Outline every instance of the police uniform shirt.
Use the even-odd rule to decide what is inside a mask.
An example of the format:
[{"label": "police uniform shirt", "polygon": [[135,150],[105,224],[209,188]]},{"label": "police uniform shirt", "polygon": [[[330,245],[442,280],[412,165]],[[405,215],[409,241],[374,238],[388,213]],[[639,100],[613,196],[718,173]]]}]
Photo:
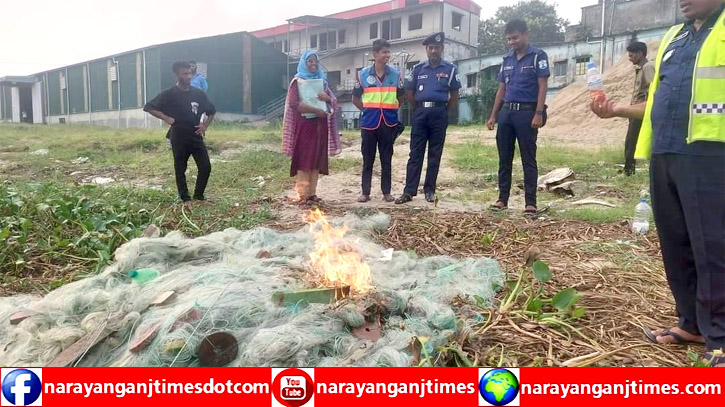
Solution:
[{"label": "police uniform shirt", "polygon": [[514,50],[504,56],[500,71],[497,77],[498,81],[505,84],[506,88],[504,98],[504,102],[509,103],[537,103],[538,99],[538,78],[548,78],[550,75],[550,68],[547,54],[543,50],[530,46],[526,49],[526,54],[520,59],[518,59]]},{"label": "police uniform shirt", "polygon": [[416,65],[406,78],[405,85],[405,90],[410,90],[415,92],[415,98],[416,102],[448,102],[450,97],[450,91],[455,91],[461,88],[460,77],[456,66],[446,61],[442,60],[434,69],[427,60]]},{"label": "police uniform shirt", "polygon": [[725,144],[716,142],[695,142],[688,145],[686,140],[688,133],[692,95],[692,84],[697,54],[718,18],[720,13],[716,13],[702,25],[699,31],[695,29],[693,21],[688,22],[672,41],[664,52],[659,71],[660,82],[654,96],[651,114],[653,133],[653,154],[669,153],[701,155],[725,155]]}]

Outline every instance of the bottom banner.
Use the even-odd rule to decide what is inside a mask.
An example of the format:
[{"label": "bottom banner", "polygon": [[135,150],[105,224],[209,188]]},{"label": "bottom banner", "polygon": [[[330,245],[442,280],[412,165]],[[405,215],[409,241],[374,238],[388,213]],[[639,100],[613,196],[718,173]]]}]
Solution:
[{"label": "bottom banner", "polygon": [[239,403],[243,405],[299,407],[306,406],[401,406],[405,405],[426,406],[588,406],[596,405],[639,406],[648,405],[667,406],[693,402],[699,405],[724,405],[725,369],[688,368],[127,368],[1,368],[2,406],[54,406],[75,405],[128,406],[191,405],[201,403]]}]

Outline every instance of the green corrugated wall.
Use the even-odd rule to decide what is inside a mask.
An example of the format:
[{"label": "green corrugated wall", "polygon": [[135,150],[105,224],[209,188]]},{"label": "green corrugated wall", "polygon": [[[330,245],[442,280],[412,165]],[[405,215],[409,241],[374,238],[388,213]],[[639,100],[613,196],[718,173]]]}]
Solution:
[{"label": "green corrugated wall", "polygon": [[[208,96],[219,112],[242,113],[243,94],[242,77],[242,39],[245,34],[241,33],[236,33],[215,37],[198,39],[162,45],[159,46],[160,54],[161,89],[169,88],[176,82],[170,67],[177,60],[194,60],[207,63],[207,77],[209,84]],[[149,94],[149,100],[155,95]]]},{"label": "green corrugated wall", "polygon": [[[137,67],[137,58],[143,63],[143,51],[136,51],[114,57],[118,62],[118,81],[111,82],[109,87],[108,69],[110,58],[87,62],[86,92],[90,95],[84,95],[83,76],[84,64],[68,67],[67,94],[61,94],[59,76],[65,69],[47,72],[48,104],[48,115],[57,115],[88,112],[87,103],[93,113],[118,109],[118,86],[120,82],[120,109],[134,109],[143,107],[143,90],[145,86],[147,100],[152,99],[162,90],[172,86],[176,82],[170,66],[177,60],[196,60],[207,64],[207,76],[209,84],[208,95],[220,112],[243,113],[245,97],[243,79],[246,75],[251,81],[250,109],[252,114],[256,112],[258,107],[285,93],[282,78],[285,74],[286,56],[254,37],[250,37],[251,50],[246,55],[243,51],[246,33],[234,33],[214,37],[198,39],[156,46],[145,49],[146,81],[144,85],[144,70]],[[10,103],[3,103],[3,115],[10,109]],[[243,64],[243,56],[251,54],[251,60]],[[10,90],[6,89],[4,97],[10,100]],[[244,72],[245,66],[251,67],[251,73]]]},{"label": "green corrugated wall", "polygon": [[286,92],[286,84],[282,81],[286,74],[287,60],[286,55],[273,48],[264,42],[253,37],[251,40],[252,48],[252,102],[254,113],[261,106],[279,97]]},{"label": "green corrugated wall", "polygon": [[65,110],[71,114],[73,114],[88,112],[85,105],[85,90],[83,74],[83,65],[80,66],[75,66],[67,68],[67,85],[69,108]]},{"label": "green corrugated wall", "polygon": [[161,91],[161,71],[159,61],[159,49],[155,46],[154,48],[150,48],[145,51],[146,67],[146,82],[147,101],[152,99]]},{"label": "green corrugated wall", "polygon": [[12,108],[11,87],[1,86],[0,89],[0,98],[2,98],[2,111],[0,111],[0,115],[2,119],[7,120],[12,120]]},{"label": "green corrugated wall", "polygon": [[[131,53],[115,57],[118,62],[119,76],[121,83],[121,109],[128,109],[140,107],[137,98],[137,53]],[[142,82],[142,78],[139,80]]]},{"label": "green corrugated wall", "polygon": [[60,79],[59,77],[60,71],[51,71],[47,73],[48,81],[48,92],[49,114],[52,115],[59,115],[63,114],[61,103],[60,84]]}]

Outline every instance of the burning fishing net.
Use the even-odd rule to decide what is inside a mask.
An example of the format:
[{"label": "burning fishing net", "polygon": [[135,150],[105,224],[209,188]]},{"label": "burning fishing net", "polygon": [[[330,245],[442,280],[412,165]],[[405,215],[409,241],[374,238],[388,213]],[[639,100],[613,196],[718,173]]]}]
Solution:
[{"label": "burning fishing net", "polygon": [[[420,258],[411,251],[384,252],[384,248],[372,242],[372,234],[386,229],[390,220],[384,213],[361,219],[351,215],[330,222],[319,212],[309,214],[309,225],[291,234],[264,228],[242,231],[231,229],[192,239],[174,231],[163,237],[134,239],[115,251],[116,262],[98,275],[66,285],[40,298],[26,295],[0,298],[0,366],[46,366],[50,364],[86,366],[202,366],[200,354],[207,336],[224,331],[237,340],[228,366],[408,366],[413,360],[409,345],[414,338],[429,338],[424,343],[426,354],[435,354],[437,347],[446,344],[466,323],[457,319],[451,304],[454,299],[491,301],[504,276],[497,261],[485,258],[457,260],[446,256]],[[141,284],[129,278],[129,271],[146,268],[158,270],[159,276]],[[331,302],[312,300],[312,296],[335,292]],[[377,337],[365,336],[370,327],[378,331]],[[9,321],[21,311],[25,317]]]}]

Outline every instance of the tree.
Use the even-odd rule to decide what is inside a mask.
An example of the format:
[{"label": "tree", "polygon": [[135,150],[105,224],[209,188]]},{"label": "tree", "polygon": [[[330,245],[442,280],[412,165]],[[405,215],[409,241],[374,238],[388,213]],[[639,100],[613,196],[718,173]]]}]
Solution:
[{"label": "tree", "polygon": [[564,29],[569,22],[558,15],[554,4],[550,4],[543,0],[523,0],[512,6],[505,6],[498,9],[495,16],[482,21],[479,26],[479,51],[480,55],[503,53],[507,51],[504,29],[506,23],[514,19],[521,19],[526,21],[531,37],[532,45],[543,45],[549,43],[564,41]]}]

